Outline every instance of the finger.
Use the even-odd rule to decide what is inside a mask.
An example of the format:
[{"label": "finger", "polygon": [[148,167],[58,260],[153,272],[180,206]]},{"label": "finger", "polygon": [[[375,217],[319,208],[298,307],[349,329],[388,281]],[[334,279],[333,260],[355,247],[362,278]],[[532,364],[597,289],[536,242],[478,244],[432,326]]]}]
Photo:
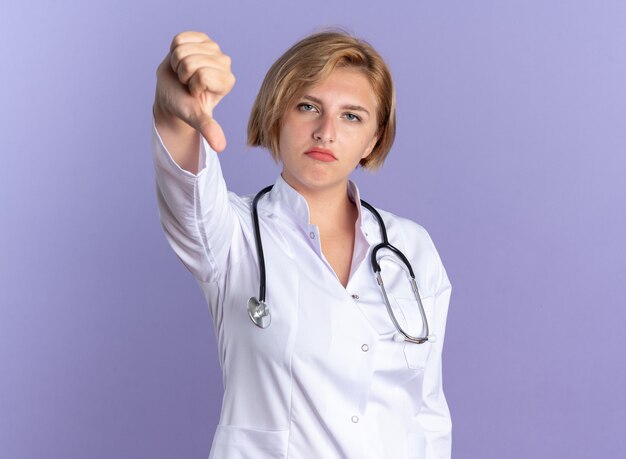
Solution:
[{"label": "finger", "polygon": [[177,46],[170,51],[171,57],[171,66],[176,72],[181,62],[190,56],[197,55],[218,56],[222,54],[219,45],[212,41],[199,43],[193,42],[185,43]]},{"label": "finger", "polygon": [[225,149],[226,145],[226,140],[225,135],[221,127],[217,121],[208,115],[199,120],[200,124],[196,128],[207,141],[213,150],[219,153]]},{"label": "finger", "polygon": [[209,56],[205,55],[194,55],[188,56],[178,64],[177,72],[179,81],[184,84],[188,84],[190,79],[198,72],[210,72],[212,76],[221,80],[229,80],[227,74],[230,73],[231,59],[225,55],[221,54],[219,55],[213,55]]},{"label": "finger", "polygon": [[231,90],[235,82],[235,77],[231,72],[227,72],[218,69],[205,67],[195,72],[188,81],[188,88],[192,96],[196,97],[205,92],[208,92],[215,95],[220,99]]},{"label": "finger", "polygon": [[173,39],[170,46],[170,51],[173,51],[176,47],[186,43],[191,43],[212,42],[209,36],[202,32],[192,31],[186,31],[176,35]]}]

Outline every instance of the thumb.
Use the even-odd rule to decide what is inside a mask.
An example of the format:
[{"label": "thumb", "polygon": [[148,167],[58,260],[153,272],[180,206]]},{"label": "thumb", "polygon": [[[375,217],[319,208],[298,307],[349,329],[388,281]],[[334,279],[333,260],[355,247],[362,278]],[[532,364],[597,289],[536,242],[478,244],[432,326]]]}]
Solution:
[{"label": "thumb", "polygon": [[199,123],[197,129],[207,141],[213,150],[219,153],[225,149],[227,143],[224,132],[220,125],[215,119],[208,115],[199,120]]}]

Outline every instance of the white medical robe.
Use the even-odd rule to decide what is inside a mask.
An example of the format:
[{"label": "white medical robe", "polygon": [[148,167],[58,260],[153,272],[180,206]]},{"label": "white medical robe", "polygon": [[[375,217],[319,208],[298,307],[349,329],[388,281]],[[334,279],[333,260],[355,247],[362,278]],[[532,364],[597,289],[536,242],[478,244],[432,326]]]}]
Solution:
[{"label": "white medical robe", "polygon": [[[351,273],[347,287],[343,287],[322,253],[318,228],[309,223],[308,207],[304,198],[279,177],[272,190],[260,200],[258,207],[267,274],[267,303],[271,311],[271,325],[266,329],[257,328],[249,318],[246,306],[249,298],[259,294],[259,271],[251,214],[251,197],[241,197],[227,191],[217,156],[203,139],[201,146],[201,169],[196,176],[180,168],[169,155],[155,129],[153,145],[160,216],[168,240],[177,255],[196,278],[205,295],[215,327],[225,389],[220,422],[214,436],[210,459],[316,458],[395,459],[450,459],[451,441],[451,419],[442,388],[441,357],[451,285],[435,248],[425,229],[415,223],[380,210],[391,242],[404,253],[413,266],[432,334],[438,336],[435,343],[416,344],[394,341],[395,329],[389,317],[369,260],[370,249],[382,240],[376,218],[360,205],[358,188],[351,182],[348,193],[359,209]],[[381,270],[391,304],[401,325],[411,334],[423,334],[421,318],[405,271],[398,260],[382,252]]]}]

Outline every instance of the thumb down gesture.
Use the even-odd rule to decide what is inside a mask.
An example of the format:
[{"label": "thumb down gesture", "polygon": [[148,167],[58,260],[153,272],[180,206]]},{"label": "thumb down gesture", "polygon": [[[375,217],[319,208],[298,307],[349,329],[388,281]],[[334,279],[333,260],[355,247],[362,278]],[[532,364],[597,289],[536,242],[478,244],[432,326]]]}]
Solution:
[{"label": "thumb down gesture", "polygon": [[220,47],[203,32],[183,32],[174,37],[169,52],[157,70],[157,84],[155,98],[155,116],[159,117],[160,122],[175,124],[182,121],[200,133],[217,153],[223,151],[226,145],[226,140],[223,130],[213,116],[214,109],[224,96],[229,93],[236,81],[231,69],[231,59],[220,51]]}]

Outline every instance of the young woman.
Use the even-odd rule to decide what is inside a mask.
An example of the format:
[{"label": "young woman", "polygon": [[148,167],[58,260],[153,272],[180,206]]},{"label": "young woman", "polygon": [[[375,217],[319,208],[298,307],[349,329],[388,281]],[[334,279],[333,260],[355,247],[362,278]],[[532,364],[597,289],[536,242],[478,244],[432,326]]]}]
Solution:
[{"label": "young woman", "polygon": [[225,388],[221,419],[214,438],[210,457],[224,459],[261,458],[450,458],[451,422],[441,382],[441,354],[451,286],[434,246],[424,228],[410,221],[376,209],[361,201],[356,185],[349,180],[350,173],[358,166],[374,169],[382,165],[395,136],[395,98],[391,76],[384,61],[371,46],[342,32],[313,34],[293,46],[269,69],[253,108],[248,127],[248,143],[267,148],[283,168],[273,187],[253,197],[240,197],[227,191],[216,153],[226,147],[223,131],[211,113],[235,82],[227,55],[204,33],[186,32],[175,37],[169,53],[159,68],[154,108],[155,123],[154,150],[160,216],[168,241],[203,289],[215,324]]}]

